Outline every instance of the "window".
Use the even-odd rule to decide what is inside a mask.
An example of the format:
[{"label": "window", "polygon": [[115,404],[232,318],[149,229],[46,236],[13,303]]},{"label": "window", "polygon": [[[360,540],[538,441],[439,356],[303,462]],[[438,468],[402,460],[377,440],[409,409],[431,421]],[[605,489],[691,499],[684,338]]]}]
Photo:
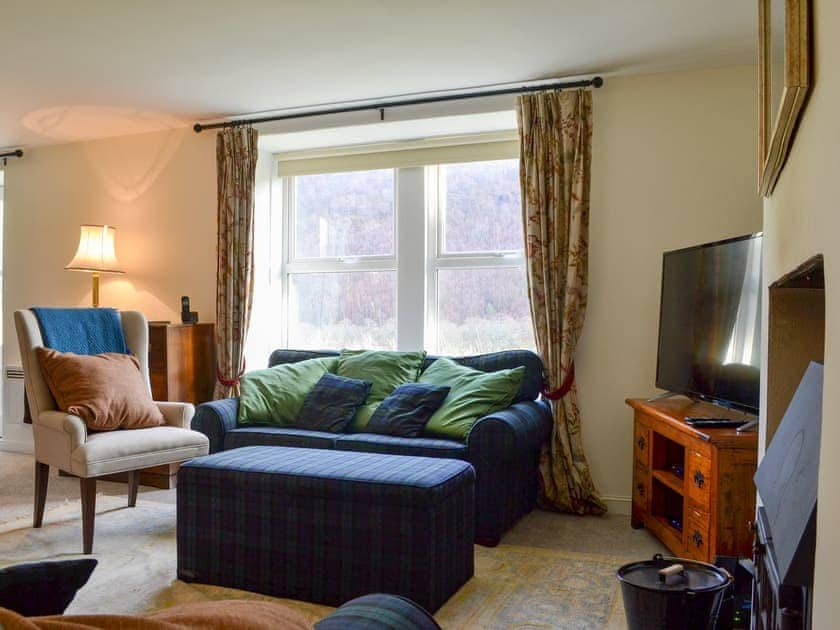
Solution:
[{"label": "window", "polygon": [[[276,347],[309,349],[334,348],[415,349],[422,346],[430,352],[458,355],[534,346],[524,268],[518,160],[510,157],[516,144],[507,144],[506,159],[463,160],[465,149],[461,146],[456,163],[443,160],[439,151],[434,154],[435,160],[393,161],[397,168],[380,168],[388,163],[388,156],[373,161],[374,169],[317,173],[318,165],[307,164],[300,172],[281,166],[271,223],[271,254],[257,257],[274,261],[268,291],[275,297],[254,302],[279,307],[282,324],[272,338],[260,331],[261,343],[272,346],[253,351],[259,363]],[[259,322],[278,321],[263,313]]]},{"label": "window", "polygon": [[443,354],[476,354],[508,348],[534,347],[524,267],[518,159],[442,165],[428,168],[436,192],[430,214],[429,258],[431,271],[429,281],[427,323],[427,347]]},{"label": "window", "polygon": [[310,175],[288,178],[284,205],[288,216],[288,256],[283,269],[285,296],[286,346],[296,348],[338,348],[347,346],[377,349],[392,349],[396,347],[395,171],[391,169]]}]

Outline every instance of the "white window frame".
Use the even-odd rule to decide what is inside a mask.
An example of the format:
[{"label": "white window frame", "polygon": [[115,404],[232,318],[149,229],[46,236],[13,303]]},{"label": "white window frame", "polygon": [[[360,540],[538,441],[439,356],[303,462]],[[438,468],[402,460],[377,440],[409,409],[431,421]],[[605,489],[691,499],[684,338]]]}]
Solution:
[{"label": "white window frame", "polygon": [[[517,268],[525,272],[524,241],[522,250],[497,250],[486,252],[467,252],[447,253],[444,248],[445,239],[446,185],[444,169],[446,165],[437,164],[426,166],[427,234],[426,277],[427,281],[424,341],[426,348],[431,352],[437,353],[442,350],[438,347],[438,273],[442,270],[455,269],[459,270]],[[499,158],[500,160],[513,158]],[[483,159],[478,161],[492,161]]]},{"label": "white window frame", "polygon": [[397,169],[392,169],[394,180],[394,255],[368,255],[349,257],[297,258],[295,254],[296,227],[295,223],[296,217],[295,176],[284,176],[280,178],[282,206],[281,231],[280,239],[273,239],[273,243],[282,240],[282,252],[277,276],[280,283],[282,316],[281,342],[283,347],[288,347],[290,319],[290,277],[295,274],[340,273],[359,271],[397,271],[399,222],[397,210],[398,187]]},{"label": "white window frame", "polygon": [[[396,350],[424,349],[437,353],[437,304],[438,272],[442,269],[520,268],[524,270],[524,250],[451,253],[444,253],[445,180],[440,165],[511,159],[518,158],[518,143],[511,133],[495,133],[468,139],[438,139],[386,145],[380,152],[368,145],[356,153],[347,148],[299,152],[293,154],[275,155],[275,176],[272,199],[280,202],[280,208],[272,208],[272,215],[280,214],[280,221],[271,220],[271,275],[270,288],[281,310],[280,345],[287,348],[289,339],[290,278],[291,274],[367,271],[390,271],[396,273]],[[394,169],[394,256],[373,255],[343,258],[295,259],[295,176],[325,172],[377,170]]]}]

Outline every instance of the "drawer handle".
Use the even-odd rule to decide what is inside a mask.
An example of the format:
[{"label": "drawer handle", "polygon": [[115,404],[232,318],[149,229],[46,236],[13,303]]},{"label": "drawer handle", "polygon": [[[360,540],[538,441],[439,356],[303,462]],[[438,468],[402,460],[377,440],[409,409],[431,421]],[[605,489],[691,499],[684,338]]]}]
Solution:
[{"label": "drawer handle", "polygon": [[701,534],[698,530],[694,530],[692,537],[692,540],[696,547],[699,548],[702,546],[703,542],[703,538]]},{"label": "drawer handle", "polygon": [[637,490],[639,495],[643,497],[645,496],[645,487],[643,483],[639,483],[638,485],[637,483]]},{"label": "drawer handle", "polygon": [[644,450],[646,443],[645,437],[641,436],[637,439],[637,444],[640,450]]},{"label": "drawer handle", "polygon": [[700,470],[695,470],[693,478],[695,484],[698,488],[703,489],[705,482],[705,478],[703,474]]}]

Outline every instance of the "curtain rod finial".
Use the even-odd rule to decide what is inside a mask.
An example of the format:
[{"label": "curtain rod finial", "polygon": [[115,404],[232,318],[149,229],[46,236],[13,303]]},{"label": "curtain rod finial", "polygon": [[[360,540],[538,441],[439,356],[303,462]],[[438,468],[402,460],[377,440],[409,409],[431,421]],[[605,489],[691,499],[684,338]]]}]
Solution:
[{"label": "curtain rod finial", "polygon": [[202,125],[199,123],[195,123],[193,127],[193,129],[196,133],[200,133],[203,129]]},{"label": "curtain rod finial", "polygon": [[597,76],[592,79],[592,83],[593,87],[598,88],[602,87],[602,86],[604,82],[603,78],[599,76]]}]

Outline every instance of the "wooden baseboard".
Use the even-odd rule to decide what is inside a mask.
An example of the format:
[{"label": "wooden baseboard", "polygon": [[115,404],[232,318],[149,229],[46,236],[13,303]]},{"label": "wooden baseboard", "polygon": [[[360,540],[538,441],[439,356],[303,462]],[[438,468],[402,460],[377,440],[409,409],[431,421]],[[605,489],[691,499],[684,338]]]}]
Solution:
[{"label": "wooden baseboard", "polygon": [[[162,489],[171,489],[176,487],[177,473],[180,463],[157,466],[140,470],[139,484],[142,485]],[[128,473],[117,473],[97,478],[102,480],[123,483],[127,483]],[[59,471],[60,476],[76,476],[64,471]]]}]

